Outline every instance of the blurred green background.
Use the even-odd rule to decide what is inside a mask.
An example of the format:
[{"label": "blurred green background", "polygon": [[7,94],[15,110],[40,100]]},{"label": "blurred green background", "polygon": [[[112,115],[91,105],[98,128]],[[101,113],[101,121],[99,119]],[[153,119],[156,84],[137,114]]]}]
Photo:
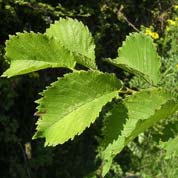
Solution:
[{"label": "blurred green background", "polygon": [[[107,64],[101,59],[109,57],[115,58],[117,54],[117,49],[128,34],[135,31],[142,31],[153,37],[158,48],[158,51],[162,59],[163,66],[162,71],[166,73],[162,83],[177,94],[178,88],[178,5],[177,0],[70,0],[0,0],[0,75],[7,69],[8,65],[4,57],[4,52],[5,42],[9,37],[17,32],[29,31],[40,32],[44,32],[49,25],[61,17],[70,17],[80,20],[87,25],[93,36],[96,44],[96,61],[100,70],[116,72],[117,76],[128,84],[132,88],[145,88],[145,82]],[[0,78],[0,178],[8,178],[93,178],[97,178],[95,172],[98,168],[99,162],[97,158],[97,152],[98,140],[101,136],[100,129],[101,126],[100,119],[81,135],[63,145],[59,145],[55,147],[43,147],[44,140],[33,140],[31,139],[35,131],[35,123],[38,118],[34,116],[36,104],[33,102],[39,98],[38,93],[58,77],[66,73],[67,69],[48,69],[22,76],[15,77],[8,79],[4,78]],[[146,133],[142,134],[126,147],[116,158],[109,173],[106,177],[109,178],[137,177],[150,178],[178,178],[178,158],[165,159],[165,152],[158,147],[160,139],[167,140],[168,136],[173,137],[177,135],[178,131],[177,116],[174,116],[150,129]]]}]

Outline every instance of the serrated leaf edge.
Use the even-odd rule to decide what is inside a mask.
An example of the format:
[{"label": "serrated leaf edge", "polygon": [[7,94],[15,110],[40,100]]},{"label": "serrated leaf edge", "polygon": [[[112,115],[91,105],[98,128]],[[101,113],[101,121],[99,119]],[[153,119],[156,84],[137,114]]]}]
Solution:
[{"label": "serrated leaf edge", "polygon": [[[72,140],[73,140],[76,135],[79,135],[87,128],[92,124],[93,124],[98,117],[99,117],[100,113],[101,112],[103,107],[109,102],[110,102],[115,98],[119,98],[119,95],[116,93],[119,93],[119,92],[122,88],[122,82],[119,80],[121,83],[121,88],[118,90],[105,95],[104,96],[108,95],[112,94],[111,93],[115,93],[118,95],[112,98],[108,101],[102,106],[101,110],[96,117],[95,121],[94,119],[88,126],[87,125],[83,131],[79,132],[71,138],[65,141]],[[58,80],[52,83],[48,86],[46,88],[43,92],[40,93],[40,96],[44,97],[45,94],[48,90],[49,89],[53,88],[56,83],[60,80],[64,80],[69,77],[71,77],[69,76],[74,74],[72,73],[66,73],[68,74],[63,74],[65,75],[61,78],[62,77],[58,77]],[[104,72],[104,73],[97,70],[84,71],[80,70],[82,71],[75,71],[75,73],[80,73],[78,74],[85,72],[83,73],[88,72],[104,74],[110,76],[112,75],[112,77],[116,77],[115,74]],[[35,109],[40,110],[41,107],[40,104],[43,100],[43,98],[41,98],[37,100],[34,102],[40,105]],[[59,143],[54,144],[50,144],[49,142],[45,142],[45,146],[55,146]],[[37,131],[39,127],[39,123],[40,123],[42,119],[40,118],[36,123],[37,127],[36,129]],[[77,106],[79,107],[74,110],[69,113],[71,113],[76,110],[81,108],[81,106],[85,106],[87,104],[83,104],[79,106]],[[45,111],[40,111],[42,116],[44,113],[45,115]],[[36,139],[36,133],[32,138],[32,139]],[[97,98],[88,102],[92,102],[97,99],[99,99]],[[100,98],[103,97],[103,95],[100,97],[98,98]],[[52,123],[49,127],[54,124]]]},{"label": "serrated leaf edge", "polygon": [[[123,129],[124,131],[124,126],[126,125],[127,121],[126,122],[124,125],[120,135],[119,135],[117,139],[114,139],[112,143],[109,143],[107,147],[101,152],[101,158],[105,158],[101,161],[103,161],[103,166],[105,161],[106,162],[107,162],[111,164],[113,159],[115,156],[117,154],[127,145],[127,143],[131,141],[129,139],[128,142],[126,142],[125,142],[127,138],[128,137],[123,137],[122,134]],[[125,140],[122,141],[124,141],[124,145],[122,146],[121,150],[117,151],[119,152],[117,153],[114,153],[114,155],[112,149],[111,151],[110,148],[111,147],[116,143],[117,143],[117,140],[118,142],[120,138]],[[160,110],[167,102],[172,101],[177,101],[173,98],[171,98],[167,100],[163,103],[157,108],[155,110],[153,114],[149,116],[149,118],[153,117],[155,115],[156,111]],[[109,158],[104,156],[103,153],[104,155],[106,151],[107,152],[108,149],[110,153]],[[135,124],[134,128],[136,128],[136,124],[137,125],[139,121],[142,121],[146,119],[139,119]],[[164,90],[164,93],[165,91],[168,95],[169,94],[168,91]],[[137,94],[138,92],[134,93],[132,96]],[[102,174],[104,177],[106,173],[103,173],[105,174]],[[154,89],[152,88],[148,89],[150,90]],[[162,88],[158,88],[159,91]],[[139,92],[141,91],[142,91],[144,90],[140,90]],[[129,119],[130,118],[126,119],[129,120]]]},{"label": "serrated leaf edge", "polygon": [[[88,26],[85,26],[82,22],[77,20],[78,19],[73,19],[69,17],[65,18],[62,18],[62,17],[58,20],[54,21],[54,23],[50,25],[50,27],[46,29],[46,30],[44,34],[46,35],[48,30],[49,29],[57,24],[58,24],[62,21],[68,20],[70,21],[74,21],[76,24],[76,22],[80,24],[81,28],[85,30],[90,36],[92,40],[91,42],[93,42],[94,50],[95,51],[96,46],[94,42],[94,40],[92,36],[90,30],[89,32]],[[86,55],[80,53],[67,48],[60,40],[57,40],[60,44],[61,45],[67,50],[71,52],[74,56],[79,55],[79,56],[83,56],[87,59],[91,59],[89,57],[85,56]],[[91,68],[89,69],[96,70],[97,70],[97,65],[94,63],[95,66],[92,66],[95,68]],[[95,58],[95,54],[93,60],[95,60],[96,56]]]}]

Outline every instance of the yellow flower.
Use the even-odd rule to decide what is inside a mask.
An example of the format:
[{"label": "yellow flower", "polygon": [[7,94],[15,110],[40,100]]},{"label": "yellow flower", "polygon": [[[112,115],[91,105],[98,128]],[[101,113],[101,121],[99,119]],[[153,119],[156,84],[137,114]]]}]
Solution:
[{"label": "yellow flower", "polygon": [[167,22],[171,25],[175,26],[176,24],[176,22],[170,19],[168,19]]},{"label": "yellow flower", "polygon": [[178,64],[176,64],[176,68],[178,68]]},{"label": "yellow flower", "polygon": [[150,28],[146,28],[145,31],[147,33],[151,32]]},{"label": "yellow flower", "polygon": [[159,38],[159,34],[156,32],[151,31],[151,29],[150,28],[146,28],[145,30],[145,34],[150,36],[154,39],[158,39]]},{"label": "yellow flower", "polygon": [[153,39],[158,39],[159,38],[159,34],[156,32],[152,32],[151,36],[152,36]]},{"label": "yellow flower", "polygon": [[178,9],[178,5],[175,5],[174,8],[176,11]]}]

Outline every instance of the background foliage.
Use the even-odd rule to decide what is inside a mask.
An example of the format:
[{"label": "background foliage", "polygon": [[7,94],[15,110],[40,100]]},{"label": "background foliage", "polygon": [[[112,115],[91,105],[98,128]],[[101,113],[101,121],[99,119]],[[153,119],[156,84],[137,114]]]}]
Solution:
[{"label": "background foliage", "polygon": [[[140,30],[147,31],[148,35],[155,33],[159,34],[159,38],[155,38],[159,48],[160,55],[165,57],[161,60],[164,64],[162,69],[165,75],[162,81],[164,85],[170,87],[171,92],[177,93],[178,63],[177,57],[178,53],[177,35],[178,17],[178,9],[176,5],[176,1],[158,0],[122,0],[118,1],[110,0],[91,0],[87,1],[77,0],[70,1],[56,0],[52,1],[46,0],[42,0],[38,1],[34,0],[27,1],[23,0],[0,0],[0,75],[8,67],[3,57],[4,53],[4,43],[9,34],[14,34],[17,32],[27,31],[42,32],[52,23],[60,17],[70,17],[79,19],[88,26],[94,37],[96,45],[96,57],[99,68],[103,71],[111,70],[117,73],[118,77],[124,80],[134,89],[146,87],[144,82],[137,78],[132,78],[132,76],[113,67],[102,61],[102,58],[110,57],[115,58],[118,47],[129,32]],[[40,177],[45,178],[54,177],[75,178],[81,178],[85,175],[96,177],[93,173],[97,167],[98,160],[93,161],[96,154],[97,142],[101,135],[99,129],[101,125],[100,120],[73,141],[70,141],[61,146],[44,148],[41,140],[30,141],[34,133],[35,123],[37,119],[34,115],[36,105],[33,101],[39,98],[37,94],[47,85],[53,81],[55,81],[57,76],[61,76],[67,71],[64,69],[47,70],[33,73],[26,76],[19,76],[10,79],[0,78],[0,163],[1,177],[24,178],[36,178]],[[158,136],[161,136],[163,141],[167,140],[166,135],[176,136],[178,129],[176,125],[177,121],[177,115],[149,130],[134,140],[121,154],[117,156],[110,172],[107,176],[109,178],[116,178],[128,174],[137,174],[143,177],[153,177],[164,178],[175,177],[177,174],[176,164],[178,160],[175,156],[173,159],[165,159],[165,154],[163,150],[158,147],[159,143]],[[28,142],[31,146],[31,158],[27,156],[25,146]],[[167,130],[167,125],[171,125],[172,130]]]}]

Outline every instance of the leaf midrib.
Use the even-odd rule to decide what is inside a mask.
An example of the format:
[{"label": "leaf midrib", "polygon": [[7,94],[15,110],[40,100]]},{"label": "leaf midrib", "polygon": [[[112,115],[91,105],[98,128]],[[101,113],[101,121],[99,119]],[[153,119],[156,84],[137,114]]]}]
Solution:
[{"label": "leaf midrib", "polygon": [[[89,102],[78,105],[75,109],[69,112],[61,118],[64,119],[69,115],[74,112],[76,112],[76,111],[81,109],[81,108],[86,106],[84,105],[87,105],[95,101],[100,99],[101,98],[106,97],[104,96],[111,95],[113,92],[113,94],[119,92],[119,90],[114,91],[101,96],[89,101]],[[47,129],[48,129],[53,125],[59,122],[60,122],[61,119],[57,119],[59,120],[55,121],[52,123],[50,125]],[[53,114],[48,114],[48,115],[52,115]],[[115,97],[113,95],[113,97],[111,99]],[[47,114],[48,113],[44,114],[45,115],[47,115]]]}]

